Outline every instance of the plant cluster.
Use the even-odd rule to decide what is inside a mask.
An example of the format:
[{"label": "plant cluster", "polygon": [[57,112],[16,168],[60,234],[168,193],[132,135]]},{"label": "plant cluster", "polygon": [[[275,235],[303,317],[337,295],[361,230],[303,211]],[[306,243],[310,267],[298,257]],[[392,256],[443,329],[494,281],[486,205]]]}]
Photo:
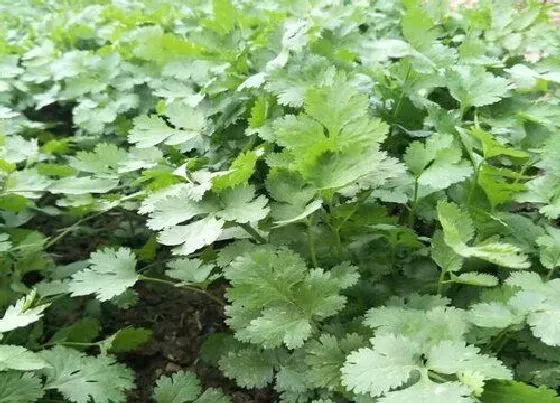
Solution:
[{"label": "plant cluster", "polygon": [[[427,1],[313,0],[98,0],[92,1],[0,0],[0,328],[0,402],[124,402],[135,385],[134,372],[119,360],[119,354],[139,348],[151,339],[151,329],[130,326],[108,334],[100,329],[99,317],[108,310],[125,310],[138,303],[137,283],[160,283],[164,297],[167,287],[184,288],[222,309],[230,332],[210,334],[200,355],[241,388],[271,388],[281,403],[446,403],[557,402],[560,383],[560,195],[560,33],[555,6],[534,0]],[[219,389],[209,388],[190,370],[159,378],[152,389],[155,403],[226,403],[231,399]]]}]

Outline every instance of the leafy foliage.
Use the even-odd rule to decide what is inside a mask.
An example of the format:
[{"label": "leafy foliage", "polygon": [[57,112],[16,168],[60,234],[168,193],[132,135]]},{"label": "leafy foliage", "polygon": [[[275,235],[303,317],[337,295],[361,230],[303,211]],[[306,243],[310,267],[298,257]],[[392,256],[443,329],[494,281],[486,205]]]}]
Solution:
[{"label": "leafy foliage", "polygon": [[[123,402],[135,398],[134,372],[126,366],[127,354],[145,347],[161,334],[157,318],[132,327],[128,321],[119,328],[110,318],[125,318],[123,311],[145,303],[142,282],[161,285],[150,289],[161,301],[168,297],[165,285],[196,295],[222,312],[229,332],[209,335],[201,356],[242,389],[265,389],[271,399],[287,403],[393,403],[558,402],[560,347],[560,140],[560,55],[559,6],[553,2],[501,0],[277,1],[224,0],[179,2],[170,0],[0,1],[0,385],[0,402]],[[224,403],[232,400],[192,371],[162,374],[146,395],[161,403]]]}]

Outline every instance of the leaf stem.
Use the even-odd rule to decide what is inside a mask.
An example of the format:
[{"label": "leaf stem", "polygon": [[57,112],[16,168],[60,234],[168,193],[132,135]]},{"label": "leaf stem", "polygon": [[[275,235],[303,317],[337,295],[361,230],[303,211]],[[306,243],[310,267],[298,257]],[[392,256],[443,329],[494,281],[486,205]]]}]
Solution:
[{"label": "leaf stem", "polygon": [[501,350],[505,345],[509,339],[509,332],[511,331],[511,327],[507,327],[503,329],[492,339],[492,341],[485,346],[482,350],[482,351],[486,353],[492,351],[493,347],[497,347],[496,351],[495,352],[497,353],[501,351]]},{"label": "leaf stem", "polygon": [[418,176],[416,176],[415,179],[413,198],[413,201],[411,207],[409,211],[408,220],[408,226],[410,229],[414,229],[416,212],[418,203],[418,193],[419,185]]},{"label": "leaf stem", "polygon": [[77,221],[68,227],[62,230],[56,237],[52,238],[45,244],[44,248],[45,250],[49,248],[66,236],[69,233],[73,231],[78,229],[80,224],[84,224],[83,223],[99,216],[108,212],[106,211],[102,211],[87,217],[85,217]]},{"label": "leaf stem", "polygon": [[438,280],[437,289],[437,293],[438,295],[442,295],[443,289],[443,285],[445,280],[445,276],[447,272],[447,270],[442,268],[442,270]]},{"label": "leaf stem", "polygon": [[310,254],[313,266],[316,267],[318,266],[317,262],[316,251],[315,241],[315,237],[313,233],[313,218],[310,218],[306,221],[307,225],[307,230],[309,249]]},{"label": "leaf stem", "polygon": [[151,277],[143,275],[139,275],[138,278],[139,280],[158,283],[167,285],[173,287],[178,287],[190,290],[200,294],[204,295],[215,302],[217,304],[222,307],[225,307],[225,303],[220,299],[207,291],[190,285],[185,284],[177,283],[167,280],[159,278]]},{"label": "leaf stem", "polygon": [[449,380],[444,378],[438,374],[432,371],[429,371],[428,374],[429,378],[436,380],[440,382],[449,382]]},{"label": "leaf stem", "polygon": [[252,236],[255,241],[260,244],[264,244],[268,241],[264,238],[259,234],[257,230],[256,230],[247,223],[237,223],[238,226],[243,229]]},{"label": "leaf stem", "polygon": [[403,83],[403,87],[393,113],[393,118],[396,118],[400,112],[402,105],[403,100],[404,100],[406,85],[408,82],[410,76],[411,70],[412,68],[410,63]]},{"label": "leaf stem", "polygon": [[41,345],[44,347],[47,346],[58,345],[79,346],[86,347],[90,347],[95,346],[99,347],[101,343],[99,342],[78,342],[58,341],[53,342],[46,343]]}]

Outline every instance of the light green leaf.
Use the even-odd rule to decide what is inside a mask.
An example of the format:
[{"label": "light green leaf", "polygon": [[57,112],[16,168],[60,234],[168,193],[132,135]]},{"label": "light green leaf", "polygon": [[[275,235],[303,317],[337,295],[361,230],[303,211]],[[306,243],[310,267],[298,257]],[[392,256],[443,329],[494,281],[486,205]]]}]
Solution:
[{"label": "light green leaf", "polygon": [[44,394],[42,386],[42,382],[40,378],[35,376],[31,373],[20,373],[13,371],[9,371],[7,372],[0,372],[0,403],[33,403],[39,400]]},{"label": "light green leaf", "polygon": [[178,255],[187,255],[205,246],[209,245],[218,239],[222,232],[224,222],[209,216],[182,226],[177,226],[166,229],[160,233],[158,239],[162,244],[170,246],[181,245],[173,250],[173,254]]},{"label": "light green leaf", "polygon": [[175,279],[180,280],[186,284],[201,284],[208,280],[215,278],[211,274],[213,267],[210,265],[203,264],[202,260],[198,259],[192,259],[184,258],[182,259],[175,259],[167,264],[168,269],[165,272],[166,275]]},{"label": "light green leaf", "polygon": [[550,270],[560,266],[560,230],[550,227],[547,230],[549,235],[547,236],[540,237],[536,240],[539,247],[539,255],[541,263],[543,266]]},{"label": "light green leaf", "polygon": [[4,315],[0,321],[0,334],[7,332],[19,327],[24,327],[39,320],[42,316],[44,310],[51,304],[45,304],[32,307],[33,301],[35,298],[35,290],[32,293],[17,300],[15,304],[8,307],[5,312]]},{"label": "light green leaf", "polygon": [[139,116],[134,119],[134,127],[129,132],[128,141],[140,148],[148,148],[162,143],[170,145],[178,145],[196,137],[201,134],[197,126],[195,129],[185,130],[169,127],[162,118],[157,116]]},{"label": "light green leaf", "polygon": [[91,399],[97,403],[118,403],[127,401],[124,392],[134,387],[133,374],[125,365],[117,362],[112,357],[106,356],[92,357],[71,349],[56,345],[52,350],[45,350],[40,353],[41,357],[50,364],[51,368],[41,370],[46,378],[45,389],[58,389],[66,399],[78,403],[89,403]]},{"label": "light green leaf", "polygon": [[219,361],[219,367],[226,378],[235,379],[238,386],[246,388],[262,388],[269,384],[274,379],[274,365],[275,361],[273,352],[269,351],[263,351],[256,347],[250,347],[239,350],[230,352],[222,356]]},{"label": "light green leaf", "polygon": [[457,271],[461,269],[463,264],[463,258],[459,255],[451,248],[445,243],[444,238],[443,232],[437,230],[434,234],[432,241],[432,258],[437,265],[443,269],[447,271]]},{"label": "light green leaf", "polygon": [[264,219],[267,215],[269,210],[267,206],[268,200],[263,194],[255,198],[255,189],[252,184],[247,186],[239,186],[220,193],[220,201],[223,207],[222,209],[216,212],[216,216],[226,221],[232,221],[242,223],[256,222]]},{"label": "light green leaf", "polygon": [[486,327],[505,328],[511,325],[511,324],[519,322],[520,318],[515,315],[506,305],[498,302],[491,302],[487,303],[481,303],[472,305],[470,309],[469,316],[472,323],[481,327]]},{"label": "light green leaf", "polygon": [[360,336],[354,333],[349,335],[345,338],[339,341],[335,336],[328,334],[322,334],[318,340],[312,340],[305,345],[305,361],[308,367],[307,375],[314,387],[323,388],[325,387],[331,390],[338,389],[341,385],[341,369],[348,355],[353,351],[358,349],[364,346],[364,339]]},{"label": "light green leaf", "polygon": [[427,355],[427,361],[426,366],[430,369],[440,373],[449,374],[457,374],[466,371],[474,371],[480,373],[486,379],[512,379],[512,372],[507,368],[497,359],[488,355],[480,353],[480,349],[471,345],[467,345],[463,342],[443,341],[440,344],[433,346]]},{"label": "light green leaf", "polygon": [[249,151],[243,154],[239,154],[232,163],[228,171],[226,171],[219,175],[212,178],[212,187],[214,191],[221,192],[228,188],[232,188],[237,186],[246,184],[251,176],[253,175],[257,161],[259,157],[259,153],[255,151]]},{"label": "light green leaf", "polygon": [[471,390],[466,386],[459,382],[453,382],[437,383],[433,382],[428,379],[423,378],[411,387],[402,390],[390,392],[385,396],[378,399],[378,403],[468,403],[475,403],[475,399],[471,397]]},{"label": "light green leaf", "polygon": [[116,187],[119,181],[115,179],[97,178],[86,176],[80,177],[65,177],[53,183],[48,189],[51,193],[59,194],[80,195],[91,193],[107,193]]},{"label": "light green leaf", "polygon": [[372,347],[360,349],[350,354],[341,370],[342,374],[342,384],[348,389],[356,393],[368,393],[373,397],[380,396],[388,391],[399,387],[409,380],[412,372],[419,369],[418,355],[420,347],[407,337],[388,334],[377,336],[371,339]]},{"label": "light green leaf", "polygon": [[555,391],[544,387],[538,388],[528,385],[522,382],[504,381],[491,381],[486,384],[480,400],[484,403],[558,403],[560,400]]},{"label": "light green leaf", "polygon": [[460,209],[456,204],[443,201],[438,201],[437,208],[438,217],[443,228],[444,232],[444,238],[446,243],[453,248],[455,246],[465,244],[471,240],[474,236],[474,229],[472,221],[468,214]]},{"label": "light green leaf", "polygon": [[73,296],[89,295],[95,293],[97,297],[100,301],[106,301],[121,294],[136,283],[138,276],[135,270],[136,264],[136,260],[135,255],[127,248],[112,249],[108,248],[103,250],[92,253],[89,260],[90,264],[88,268],[75,273],[70,281],[69,288]]},{"label": "light green leaf", "polygon": [[154,398],[157,403],[180,403],[191,402],[197,399],[202,390],[200,382],[194,373],[187,371],[180,371],[168,376],[162,376],[156,381],[156,385],[154,389]]},{"label": "light green leaf", "polygon": [[152,331],[141,327],[125,327],[108,337],[103,343],[103,350],[109,352],[116,353],[120,353],[134,351],[140,346],[150,341],[152,337]]},{"label": "light green leaf", "polygon": [[169,196],[163,199],[155,201],[153,205],[153,211],[150,212],[146,226],[153,230],[161,230],[172,227],[180,223],[191,219],[196,215],[208,213],[213,210],[213,206],[208,203],[198,201],[193,199],[189,190],[185,189],[177,194]]},{"label": "light green leaf", "polygon": [[497,77],[490,73],[485,71],[483,67],[479,66],[463,65],[457,65],[447,75],[447,84],[452,96],[460,102],[463,110],[465,110],[472,106],[479,107],[492,104],[499,101],[503,98],[508,96],[508,80],[500,77]]},{"label": "light green leaf", "polygon": [[497,277],[484,273],[471,272],[467,273],[463,273],[458,276],[453,278],[454,282],[461,284],[465,284],[470,285],[484,287],[493,287],[498,285],[499,282]]},{"label": "light green leaf", "polygon": [[21,346],[13,345],[0,345],[0,371],[4,371],[9,369],[21,371],[29,371],[41,369],[50,366],[37,355]]}]

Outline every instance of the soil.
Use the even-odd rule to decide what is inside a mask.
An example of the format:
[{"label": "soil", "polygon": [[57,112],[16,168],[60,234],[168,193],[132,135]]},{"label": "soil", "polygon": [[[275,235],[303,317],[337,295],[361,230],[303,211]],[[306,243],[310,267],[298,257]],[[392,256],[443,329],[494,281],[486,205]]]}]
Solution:
[{"label": "soil", "polygon": [[[125,326],[145,327],[153,331],[152,340],[137,351],[120,355],[119,359],[136,372],[137,389],[131,392],[128,397],[128,403],[143,403],[152,402],[151,397],[155,380],[164,374],[168,375],[179,370],[190,370],[197,374],[205,387],[220,388],[235,403],[262,403],[274,401],[270,390],[246,390],[238,388],[234,382],[221,376],[220,371],[199,359],[199,352],[202,344],[206,337],[215,332],[227,332],[221,307],[203,295],[199,295],[187,290],[175,289],[164,286],[139,284],[136,288],[139,298],[138,304],[130,309],[122,309],[105,315],[106,321],[104,327],[114,328],[115,331]],[[215,295],[221,290],[214,290]]]}]

